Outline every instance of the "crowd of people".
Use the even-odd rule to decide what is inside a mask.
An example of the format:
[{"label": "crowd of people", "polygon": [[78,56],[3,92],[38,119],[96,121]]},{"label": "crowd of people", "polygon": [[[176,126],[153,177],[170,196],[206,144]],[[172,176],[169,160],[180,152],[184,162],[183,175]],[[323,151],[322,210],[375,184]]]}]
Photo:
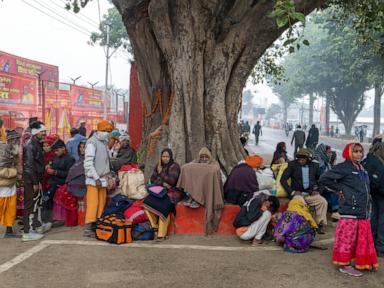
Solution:
[{"label": "crowd of people", "polygon": [[[346,146],[342,154],[344,162],[336,164],[336,153],[328,146],[320,142],[317,128],[313,125],[306,140],[299,128],[294,132],[295,150],[294,160],[289,160],[284,141],[277,144],[270,167],[273,172],[268,174],[262,156],[250,155],[233,168],[227,178],[223,180],[220,166],[207,147],[202,147],[195,160],[183,165],[178,164],[171,149],[166,148],[162,150],[148,182],[144,184],[143,165],[139,165],[136,152],[130,145],[130,137],[126,133],[116,130],[111,122],[103,120],[98,123],[96,130],[87,135],[84,125],[70,130],[71,138],[65,143],[58,135],[48,134],[43,123],[32,117],[27,129],[21,134],[14,130],[0,130],[0,224],[6,227],[5,238],[22,237],[23,242],[42,239],[47,231],[61,225],[73,226],[84,224],[84,237],[96,237],[97,221],[121,204],[122,199],[128,204],[121,213],[128,220],[140,215],[159,242],[167,238],[171,215],[175,213],[175,205],[180,201],[187,207],[194,209],[205,206],[204,232],[209,234],[217,230],[224,204],[230,203],[241,206],[233,224],[240,239],[258,245],[273,238],[286,251],[302,254],[312,247],[316,234],[325,234],[328,223],[327,213],[331,212],[331,220],[337,222],[333,255],[333,262],[338,265],[341,272],[353,276],[362,276],[361,270],[374,270],[378,268],[378,257],[384,256],[384,189],[381,184],[384,180],[384,142],[376,137],[366,158],[362,144],[352,142]],[[18,191],[22,191],[23,200],[22,235],[13,231],[18,204]],[[280,204],[279,197],[289,198],[287,210],[279,212]],[[261,125],[257,123],[253,132],[261,133]],[[128,207],[135,207],[133,214],[128,213]],[[282,191],[275,191],[278,186]]]}]

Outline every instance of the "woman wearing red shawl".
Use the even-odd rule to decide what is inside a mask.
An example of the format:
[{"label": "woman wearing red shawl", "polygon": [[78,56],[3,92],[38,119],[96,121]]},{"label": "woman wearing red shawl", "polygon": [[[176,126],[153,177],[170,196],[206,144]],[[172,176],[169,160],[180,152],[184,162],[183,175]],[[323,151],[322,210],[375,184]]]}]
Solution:
[{"label": "woman wearing red shawl", "polygon": [[[348,275],[358,277],[363,275],[359,270],[376,270],[378,267],[378,261],[372,235],[370,220],[371,203],[369,179],[368,175],[361,164],[364,153],[364,149],[360,143],[350,143],[344,149],[342,154],[345,161],[337,165],[332,169],[322,175],[320,179],[321,184],[331,190],[339,194],[340,200],[340,208],[339,212],[341,216],[336,229],[332,260],[334,264],[339,265],[339,271]],[[355,264],[355,268],[350,265],[354,259]]]}]

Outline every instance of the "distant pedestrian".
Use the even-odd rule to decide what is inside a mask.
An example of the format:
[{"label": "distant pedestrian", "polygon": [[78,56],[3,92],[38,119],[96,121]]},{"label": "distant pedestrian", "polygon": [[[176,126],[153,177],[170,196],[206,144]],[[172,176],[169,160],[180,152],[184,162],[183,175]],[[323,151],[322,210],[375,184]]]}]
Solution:
[{"label": "distant pedestrian", "polygon": [[313,124],[312,125],[308,133],[308,136],[306,142],[306,147],[312,150],[313,151],[315,150],[317,145],[319,141],[319,131],[317,127]]},{"label": "distant pedestrian", "polygon": [[359,133],[359,139],[361,143],[364,141],[364,137],[365,135],[363,127],[361,127]]},{"label": "distant pedestrian", "polygon": [[293,134],[291,142],[291,144],[292,146],[294,141],[295,142],[294,155],[295,158],[296,156],[296,154],[299,148],[303,148],[303,146],[305,142],[305,132],[301,129],[301,125],[297,125],[297,128]]},{"label": "distant pedestrian", "polygon": [[78,130],[78,133],[83,136],[86,137],[86,130],[85,123],[86,125],[85,121],[81,121],[80,124],[80,126]]},{"label": "distant pedestrian", "polygon": [[334,135],[334,126],[332,125],[330,129],[330,135],[333,139]]},{"label": "distant pedestrian", "polygon": [[255,144],[258,145],[259,141],[259,136],[262,136],[262,127],[259,120],[258,122],[257,120],[257,122],[254,127],[253,129],[253,133],[255,136]]},{"label": "distant pedestrian", "polygon": [[335,135],[337,139],[339,136],[340,130],[339,132],[339,127],[336,127],[335,131]]}]

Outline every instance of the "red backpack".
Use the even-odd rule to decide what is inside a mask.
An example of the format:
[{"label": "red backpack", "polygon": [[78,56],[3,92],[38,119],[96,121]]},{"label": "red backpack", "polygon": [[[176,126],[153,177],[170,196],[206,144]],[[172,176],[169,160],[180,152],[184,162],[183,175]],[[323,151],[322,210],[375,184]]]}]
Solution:
[{"label": "red backpack", "polygon": [[124,211],[124,216],[126,220],[131,221],[132,221],[132,224],[135,224],[145,222],[149,220],[144,210],[143,211],[142,203],[138,201],[135,201],[131,206]]}]

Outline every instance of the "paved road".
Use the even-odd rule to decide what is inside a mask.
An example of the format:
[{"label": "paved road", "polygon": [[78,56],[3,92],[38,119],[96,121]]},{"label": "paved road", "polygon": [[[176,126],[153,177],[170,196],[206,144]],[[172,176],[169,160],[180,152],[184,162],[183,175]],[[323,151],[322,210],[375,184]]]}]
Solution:
[{"label": "paved road", "polygon": [[[249,150],[255,153],[263,155],[266,159],[266,164],[270,163],[272,156],[278,142],[286,142],[289,157],[293,157],[293,153],[294,147],[290,145],[292,137],[292,131],[288,137],[285,134],[284,130],[268,128],[264,126],[263,131],[263,135],[259,139],[259,145],[256,147],[254,138],[253,134],[248,142],[248,146]],[[337,152],[338,161],[342,161],[341,153],[346,144],[351,141],[335,138],[320,136],[320,142],[324,143],[331,146],[333,150]],[[369,148],[369,143],[363,143],[364,147],[367,152]]]}]

